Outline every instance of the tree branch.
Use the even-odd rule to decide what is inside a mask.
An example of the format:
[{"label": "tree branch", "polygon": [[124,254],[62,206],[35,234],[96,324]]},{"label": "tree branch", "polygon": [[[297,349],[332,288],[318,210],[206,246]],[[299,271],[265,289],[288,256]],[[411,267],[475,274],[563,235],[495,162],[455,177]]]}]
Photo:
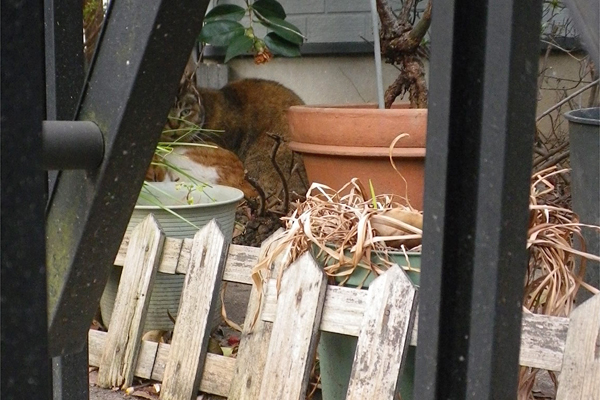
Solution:
[{"label": "tree branch", "polygon": [[393,37],[396,32],[400,33],[401,27],[398,20],[394,14],[392,9],[387,0],[376,0],[378,15],[379,13],[379,19],[381,23],[381,28],[380,35],[382,38],[387,37]]},{"label": "tree branch", "polygon": [[403,0],[402,8],[399,14],[398,19],[399,23],[402,25],[410,25],[409,18],[412,9],[415,2],[415,0],[405,0],[404,2]]},{"label": "tree branch", "polygon": [[429,0],[422,17],[416,25],[410,32],[408,36],[410,41],[420,44],[427,32],[431,24],[432,0]]}]

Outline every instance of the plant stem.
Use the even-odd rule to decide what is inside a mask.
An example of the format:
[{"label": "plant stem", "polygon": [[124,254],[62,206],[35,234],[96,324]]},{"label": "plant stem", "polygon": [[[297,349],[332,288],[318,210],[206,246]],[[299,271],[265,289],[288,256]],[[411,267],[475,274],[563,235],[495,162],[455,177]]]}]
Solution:
[{"label": "plant stem", "polygon": [[378,108],[381,109],[385,108],[382,75],[381,52],[379,30],[379,24],[378,17],[376,0],[370,0],[373,29],[374,45],[374,53],[376,74],[377,86],[377,90]]},{"label": "plant stem", "polygon": [[537,122],[547,115],[580,94],[589,89],[600,83],[600,79],[596,79],[596,80],[578,90],[557,103],[541,114],[536,118],[536,122]]}]

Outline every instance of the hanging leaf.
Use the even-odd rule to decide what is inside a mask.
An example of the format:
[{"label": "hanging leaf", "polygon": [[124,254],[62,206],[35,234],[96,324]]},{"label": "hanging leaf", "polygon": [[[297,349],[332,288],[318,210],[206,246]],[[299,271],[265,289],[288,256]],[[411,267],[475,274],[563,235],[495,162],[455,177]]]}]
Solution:
[{"label": "hanging leaf", "polygon": [[271,17],[260,21],[261,23],[273,31],[275,34],[288,41],[298,45],[303,43],[303,37],[300,31],[297,27],[290,23],[281,19],[275,17]]},{"label": "hanging leaf", "polygon": [[265,18],[269,18],[273,17],[278,18],[282,20],[286,18],[286,14],[282,5],[278,1],[274,0],[259,0],[253,3],[252,8]]},{"label": "hanging leaf", "polygon": [[301,55],[299,45],[290,42],[271,32],[265,36],[264,40],[268,48],[274,53],[282,56],[289,57],[298,57]]},{"label": "hanging leaf", "polygon": [[253,39],[249,37],[245,36],[241,36],[234,39],[228,47],[226,52],[225,63],[231,59],[239,55],[245,54],[252,48],[253,44]]},{"label": "hanging leaf", "polygon": [[200,41],[216,46],[225,46],[232,42],[233,39],[244,35],[245,30],[244,26],[237,22],[226,20],[216,20],[206,23],[203,27],[199,37]]},{"label": "hanging leaf", "polygon": [[204,21],[207,22],[215,20],[221,20],[240,21],[246,13],[245,9],[237,5],[229,4],[223,4],[215,7],[210,10],[206,15]]}]

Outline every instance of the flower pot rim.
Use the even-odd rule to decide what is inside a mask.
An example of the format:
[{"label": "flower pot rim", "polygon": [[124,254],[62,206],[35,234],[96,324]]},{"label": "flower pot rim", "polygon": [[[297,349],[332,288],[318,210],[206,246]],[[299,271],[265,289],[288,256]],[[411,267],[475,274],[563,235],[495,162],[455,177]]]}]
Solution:
[{"label": "flower pot rim", "polygon": [[336,156],[359,157],[363,158],[368,157],[378,157],[389,158],[390,154],[395,158],[424,158],[426,153],[426,149],[422,147],[396,147],[390,150],[390,147],[372,147],[350,146],[323,145],[321,144],[305,143],[294,141],[289,141],[289,148],[294,151],[305,154],[313,154],[327,156],[335,155]]},{"label": "flower pot rim", "polygon": [[[134,208],[137,210],[160,210],[164,208],[172,210],[185,209],[194,209],[212,207],[230,204],[239,202],[244,196],[243,192],[239,189],[223,185],[212,184],[203,188],[204,191],[210,192],[215,190],[225,192],[225,196],[230,195],[230,197],[225,200],[218,200],[194,204],[177,204],[171,205],[163,204],[162,206],[154,205],[140,205],[136,204]],[[157,182],[160,184],[169,183],[176,184],[179,182]],[[152,185],[156,185],[157,183],[153,181]],[[212,194],[208,193],[209,197]]]},{"label": "flower pot rim", "polygon": [[293,113],[313,113],[317,112],[324,113],[334,113],[349,114],[356,113],[359,109],[362,113],[369,114],[376,114],[380,113],[391,114],[411,114],[420,115],[428,112],[428,108],[408,108],[409,103],[394,104],[391,109],[379,109],[376,103],[355,103],[353,104],[325,104],[303,105],[297,105],[289,107],[289,111]]},{"label": "flower pot rim", "polygon": [[600,125],[600,107],[592,107],[590,108],[586,108],[576,109],[566,112],[564,115],[567,120],[572,123],[577,123],[585,125]]}]

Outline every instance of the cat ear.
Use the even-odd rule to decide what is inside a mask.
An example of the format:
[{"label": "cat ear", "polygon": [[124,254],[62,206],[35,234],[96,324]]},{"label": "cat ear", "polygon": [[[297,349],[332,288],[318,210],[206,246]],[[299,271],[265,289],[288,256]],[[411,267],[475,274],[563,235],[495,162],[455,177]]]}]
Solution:
[{"label": "cat ear", "polygon": [[198,66],[198,62],[194,54],[196,52],[192,51],[185,67],[183,75],[180,81],[180,86],[183,86],[184,84],[195,83],[196,71]]}]

